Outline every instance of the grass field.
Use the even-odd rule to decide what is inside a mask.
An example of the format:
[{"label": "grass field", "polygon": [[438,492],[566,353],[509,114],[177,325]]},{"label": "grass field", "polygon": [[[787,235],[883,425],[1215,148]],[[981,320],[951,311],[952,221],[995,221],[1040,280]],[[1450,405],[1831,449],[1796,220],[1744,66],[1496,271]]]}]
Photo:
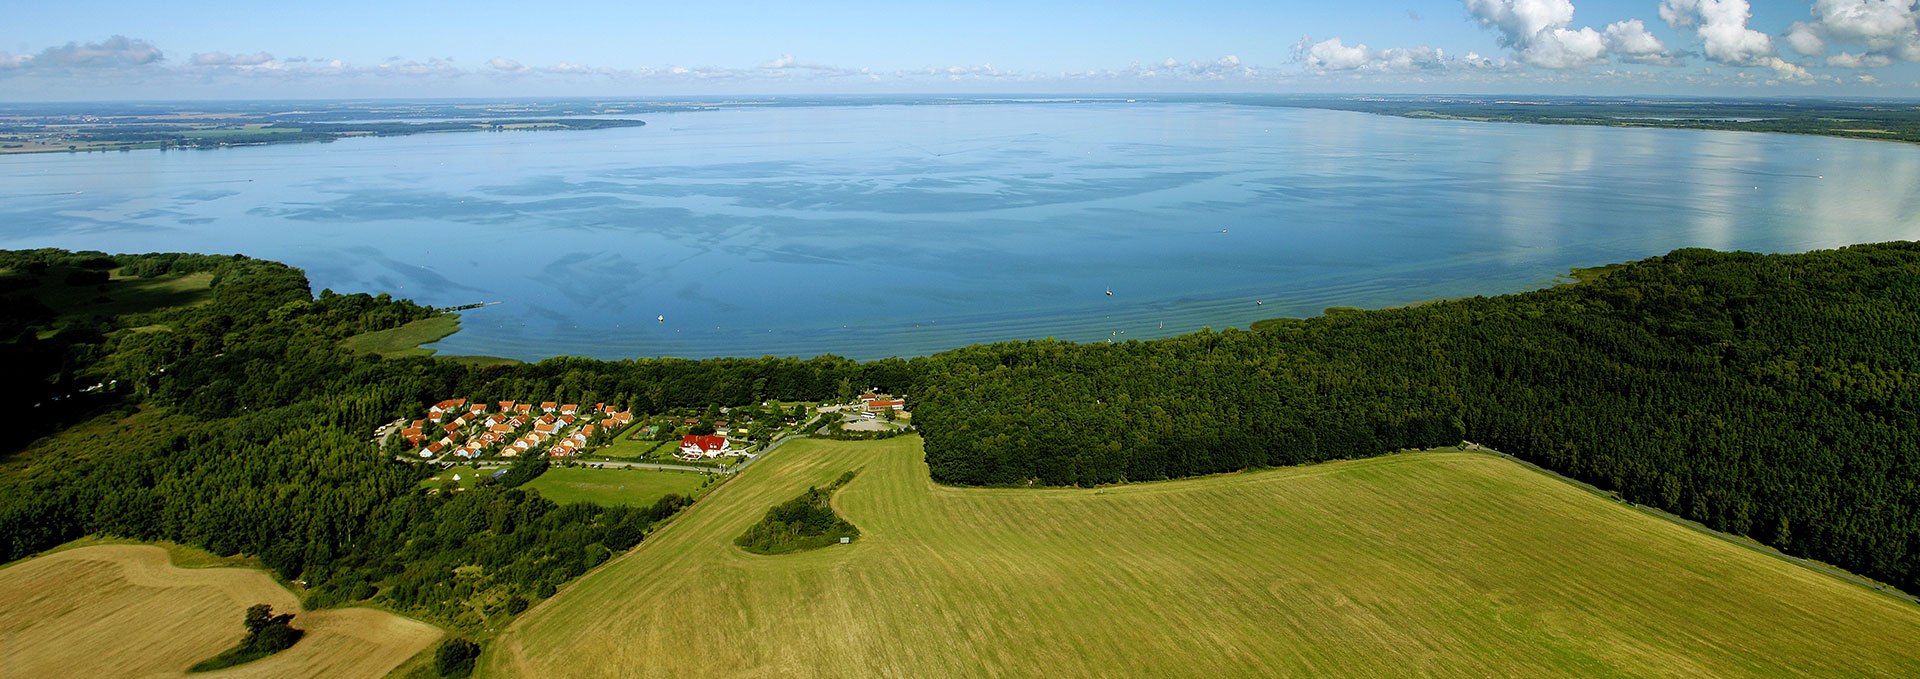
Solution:
[{"label": "grass field", "polygon": [[[299,611],[296,597],[260,571],[236,568],[178,568],[169,563],[167,549],[143,545],[94,545],[59,551],[0,568],[0,666],[0,679],[59,677],[182,677],[186,668],[238,644],[244,632],[240,622],[247,606],[265,602],[280,611]],[[442,632],[429,625],[380,611],[358,608],[299,613],[293,624],[308,632],[297,645],[279,654],[208,677],[382,677],[438,640]]]},{"label": "grass field", "polygon": [[[444,314],[411,322],[395,328],[359,334],[342,340],[340,345],[352,351],[377,354],[385,358],[423,357],[435,355],[437,350],[421,346],[446,338],[459,330],[459,314]],[[443,360],[479,367],[522,364],[518,359],[490,356],[450,356],[438,356]]]},{"label": "grass field", "polygon": [[671,453],[678,449],[677,442],[659,441],[628,438],[629,434],[641,430],[636,428],[616,438],[609,444],[593,451],[593,455],[617,459],[641,459],[648,458],[650,453],[664,453],[660,458],[671,459]]},{"label": "grass field", "polygon": [[447,482],[452,480],[455,475],[459,476],[458,484],[463,488],[472,488],[478,481],[481,476],[493,473],[498,470],[491,469],[483,471],[477,469],[469,465],[457,465],[449,469],[438,471],[434,476],[422,481],[420,485],[425,488],[441,488]]},{"label": "grass field", "polygon": [[606,506],[623,505],[649,507],[667,494],[677,494],[696,498],[705,488],[706,475],[698,473],[641,469],[616,469],[554,468],[521,487],[539,491],[542,496],[559,503],[592,502]]},{"label": "grass field", "polygon": [[170,306],[190,305],[203,300],[208,295],[212,277],[209,272],[147,278],[112,277],[103,285],[67,285],[55,275],[46,276],[40,285],[29,289],[30,295],[62,316],[106,315],[115,316],[144,312]]},{"label": "grass field", "polygon": [[[918,436],[875,442],[794,441],[714,492],[639,546],[528,612],[491,644],[483,661],[487,677],[593,676],[1440,676],[1920,676],[1920,608],[1613,502],[1503,458],[1481,453],[1422,453],[1105,489],[972,489],[937,487],[929,481]],[[751,556],[730,543],[769,507],[852,469],[862,472],[833,498],[836,509],[863,532],[852,544],[784,556]]]},{"label": "grass field", "polygon": [[365,353],[373,353],[388,358],[398,358],[414,356],[431,356],[435,350],[419,346],[440,340],[457,332],[459,325],[457,314],[445,314],[411,322],[395,328],[359,334],[342,340],[341,345],[350,350]]}]

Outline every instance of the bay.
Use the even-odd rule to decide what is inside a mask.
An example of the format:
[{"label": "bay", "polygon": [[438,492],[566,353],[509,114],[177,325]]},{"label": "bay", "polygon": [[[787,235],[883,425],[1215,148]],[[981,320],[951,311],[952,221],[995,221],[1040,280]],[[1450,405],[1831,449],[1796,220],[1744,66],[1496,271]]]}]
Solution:
[{"label": "bay", "polygon": [[244,253],[305,268],[317,290],[387,292],[441,306],[500,301],[462,314],[463,331],[434,346],[444,352],[524,358],[837,354],[862,359],[926,354],[978,342],[1045,337],[1084,341],[1143,339],[1319,312],[1330,305],[1370,307],[1539,288],[1570,267],[1637,259],[1684,246],[1781,252],[1920,237],[1920,148],[1893,143],[1731,132],[1498,124],[1404,119],[1348,112],[1209,104],[1063,101],[754,108],[641,115],[647,127],[581,132],[460,133],[210,150],[0,157],[0,247]]}]

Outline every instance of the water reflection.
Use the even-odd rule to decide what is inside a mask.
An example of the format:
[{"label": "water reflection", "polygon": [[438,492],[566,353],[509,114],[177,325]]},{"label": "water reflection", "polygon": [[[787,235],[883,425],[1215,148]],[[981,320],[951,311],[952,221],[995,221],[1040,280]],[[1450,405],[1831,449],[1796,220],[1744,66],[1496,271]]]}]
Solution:
[{"label": "water reflection", "polygon": [[1338,112],[1196,105],[967,106],[776,108],[654,115],[645,128],[575,133],[423,136],[192,152],[0,158],[0,246],[244,252],[306,267],[317,289],[391,291],[435,304],[507,301],[469,313],[443,350],[536,358],[553,355],[917,354],[980,341],[1051,336],[1090,341],[1152,337],[1343,305],[1383,306],[1436,297],[1506,292],[1535,286],[1568,267],[1638,258],[1686,246],[1782,251],[1920,236],[1920,149],[1902,145],[1779,135],[1418,121]]}]

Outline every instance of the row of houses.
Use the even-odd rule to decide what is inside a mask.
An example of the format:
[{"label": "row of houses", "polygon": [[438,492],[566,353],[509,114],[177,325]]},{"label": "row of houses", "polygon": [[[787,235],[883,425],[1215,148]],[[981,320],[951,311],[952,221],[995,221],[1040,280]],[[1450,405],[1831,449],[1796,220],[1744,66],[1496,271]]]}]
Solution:
[{"label": "row of houses", "polygon": [[426,418],[414,420],[399,433],[411,445],[419,447],[419,457],[431,459],[450,452],[457,457],[473,459],[494,451],[507,458],[536,452],[562,458],[578,454],[592,444],[597,434],[620,430],[634,421],[633,414],[599,402],[584,411],[579,405],[550,402],[538,404],[498,401],[499,412],[489,413],[488,403],[469,403],[464,399],[448,399],[430,407]]}]

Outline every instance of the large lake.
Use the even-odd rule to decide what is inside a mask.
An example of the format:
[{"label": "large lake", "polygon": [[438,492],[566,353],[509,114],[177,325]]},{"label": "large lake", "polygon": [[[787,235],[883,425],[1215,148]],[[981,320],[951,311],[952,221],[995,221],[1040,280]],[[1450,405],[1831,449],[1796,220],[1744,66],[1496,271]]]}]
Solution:
[{"label": "large lake", "polygon": [[838,354],[858,358],[930,353],[975,342],[1051,336],[1080,341],[1143,339],[1282,316],[1311,316],[1332,305],[1382,307],[1425,299],[1518,291],[1546,284],[1569,267],[1636,259],[1688,246],[1780,252],[1920,237],[1920,146],[1782,135],[1423,121],[1332,111],[1197,104],[1058,103],[763,108],[643,115],[648,127],[584,132],[467,133],[216,150],[0,157],[0,247],[238,252],[304,267],[317,290],[390,292],[440,306],[499,300],[504,303],[463,313],[464,330],[438,345],[444,352],[536,358],[565,354],[599,357]]}]

